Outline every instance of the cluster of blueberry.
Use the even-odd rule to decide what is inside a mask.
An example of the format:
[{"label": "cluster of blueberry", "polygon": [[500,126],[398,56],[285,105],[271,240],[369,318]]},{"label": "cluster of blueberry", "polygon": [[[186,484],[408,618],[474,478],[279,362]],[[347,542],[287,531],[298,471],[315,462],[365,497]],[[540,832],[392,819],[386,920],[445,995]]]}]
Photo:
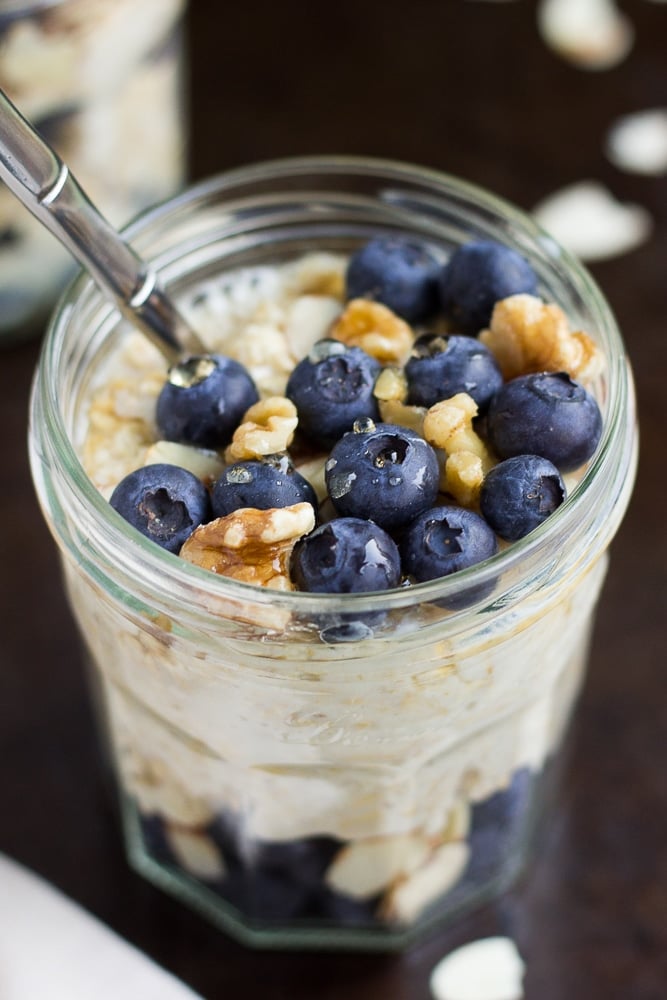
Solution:
[{"label": "cluster of blueberry", "polygon": [[[566,498],[562,473],[576,469],[594,453],[602,431],[602,418],[594,396],[565,372],[534,372],[505,381],[493,354],[475,335],[488,326],[495,303],[513,294],[536,294],[538,281],[530,264],[514,250],[487,240],[459,246],[444,267],[423,247],[398,237],[373,239],[351,257],[346,274],[346,297],[377,300],[410,323],[423,324],[439,313],[455,332],[418,335],[403,371],[408,404],[428,408],[459,393],[467,393],[478,407],[477,427],[499,461],[484,478],[477,513],[441,497],[438,454],[422,436],[407,427],[382,422],[374,389],[383,365],[362,349],[334,339],[320,340],[292,371],[285,391],[298,413],[300,440],[329,454],[325,467],[328,497],[334,513],[294,546],[291,571],[296,588],[312,592],[365,592],[397,587],[405,577],[419,582],[448,575],[494,555],[499,539],[517,541],[544,521]],[[284,454],[228,465],[210,492],[192,473],[174,466],[152,465],[134,471],[117,486],[110,503],[129,523],[175,554],[196,526],[248,506],[262,510],[306,502],[318,507],[314,489]],[[162,438],[205,448],[223,448],[259,394],[249,374],[241,364],[221,355],[190,359],[172,370],[157,403],[157,423]]]}]

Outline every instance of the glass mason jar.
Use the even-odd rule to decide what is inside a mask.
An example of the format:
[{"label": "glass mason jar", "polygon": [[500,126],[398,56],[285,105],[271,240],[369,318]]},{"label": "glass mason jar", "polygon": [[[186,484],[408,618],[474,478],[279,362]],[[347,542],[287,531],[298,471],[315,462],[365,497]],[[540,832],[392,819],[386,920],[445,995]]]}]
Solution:
[{"label": "glass mason jar", "polygon": [[[74,171],[84,189],[114,225],[124,225],[141,210],[173,194],[183,183],[185,166],[182,19],[187,0],[38,0],[0,0],[0,86]],[[4,186],[0,192],[0,339],[36,332],[75,271],[70,257]]]},{"label": "glass mason jar", "polygon": [[193,317],[215,283],[235,268],[282,263],[312,250],[346,253],[375,234],[412,234],[443,256],[469,238],[492,238],[516,248],[533,263],[544,298],[561,303],[576,328],[591,331],[604,353],[606,367],[593,386],[605,419],[602,443],[564,504],[542,526],[482,564],[451,577],[372,595],[320,595],[269,590],[220,577],[165,552],[121,521],[85,474],[79,457],[89,401],[103,361],[129,332],[86,277],[79,277],[61,301],[45,343],[32,398],[30,446],[34,480],[47,521],[61,550],[65,581],[95,679],[100,716],[117,778],[129,860],[141,873],[243,941],[256,945],[397,948],[507,887],[519,870],[584,672],[593,613],[605,573],[606,551],[628,504],[637,454],[632,380],[613,316],[590,276],[523,213],[475,188],[438,173],[395,163],[348,158],[305,158],[255,166],[222,175],[146,214],[126,232],[140,253],[152,260],[179,306]]}]

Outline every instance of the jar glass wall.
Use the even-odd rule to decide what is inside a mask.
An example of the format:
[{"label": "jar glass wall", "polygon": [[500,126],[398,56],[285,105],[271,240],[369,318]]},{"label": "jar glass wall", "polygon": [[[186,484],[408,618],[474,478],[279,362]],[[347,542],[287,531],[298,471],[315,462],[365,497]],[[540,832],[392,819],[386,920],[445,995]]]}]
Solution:
[{"label": "jar glass wall", "polygon": [[[41,2],[0,0],[0,86],[73,170],[84,189],[114,225],[124,225],[142,209],[173,194],[183,184],[185,165],[183,86],[184,79],[182,21],[186,0],[45,0]],[[67,253],[3,185],[0,196],[0,339],[38,331],[75,269]]]},{"label": "jar glass wall", "polygon": [[416,236],[444,258],[456,244],[482,236],[513,246],[533,263],[544,298],[559,302],[576,328],[591,331],[605,356],[605,368],[594,386],[606,427],[599,448],[565,503],[539,528],[483,564],[451,577],[375,595],[324,595],[271,591],[215,576],[170,555],[129,529],[93,485],[80,465],[90,400],[104,380],[104,366],[128,337],[127,328],[84,276],[70,288],[53,321],[34,386],[30,441],[34,479],[46,517],[61,551],[65,580],[99,692],[100,715],[119,785],[129,859],[141,872],[236,936],[252,944],[397,948],[507,886],[520,868],[543,797],[544,778],[556,760],[586,664],[589,633],[606,566],[606,551],[627,506],[637,457],[632,385],[623,346],[608,307],[587,273],[525,217],[505,203],[449,177],[405,165],[343,158],[279,161],[226,174],[149,213],[128,231],[139,252],[153,260],[165,284],[194,323],[202,323],[239,268],[256,277],[307,253],[344,255],[373,235],[391,232]]}]

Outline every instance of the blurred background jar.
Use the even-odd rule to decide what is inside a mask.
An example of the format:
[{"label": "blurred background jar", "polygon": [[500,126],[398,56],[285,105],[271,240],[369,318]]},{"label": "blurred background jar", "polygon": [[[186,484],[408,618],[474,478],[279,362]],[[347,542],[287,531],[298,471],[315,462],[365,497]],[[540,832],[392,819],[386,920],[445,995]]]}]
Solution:
[{"label": "blurred background jar", "polygon": [[[187,0],[0,0],[0,85],[73,170],[84,189],[114,225],[122,225],[147,206],[177,191],[185,177],[183,17]],[[5,186],[0,183],[0,341],[41,332],[44,320],[74,269],[73,262],[52,236],[36,222]]]}]

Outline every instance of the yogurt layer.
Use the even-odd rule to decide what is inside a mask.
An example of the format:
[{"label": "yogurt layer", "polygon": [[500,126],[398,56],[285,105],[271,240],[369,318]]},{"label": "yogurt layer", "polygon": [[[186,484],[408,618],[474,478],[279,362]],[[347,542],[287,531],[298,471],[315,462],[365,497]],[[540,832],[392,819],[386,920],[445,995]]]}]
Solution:
[{"label": "yogurt layer", "polygon": [[193,642],[140,620],[133,623],[106,604],[101,594],[75,571],[68,573],[70,597],[103,687],[105,712],[122,785],[148,815],[155,812],[177,824],[199,826],[225,810],[238,815],[246,835],[268,840],[286,840],[325,833],[348,839],[421,831],[435,836],[445,829],[451,812],[460,801],[479,802],[509,784],[513,772],[524,766],[537,771],[557,748],[585,667],[590,616],[604,576],[605,562],[600,560],[566,595],[543,595],[500,617],[485,630],[462,641],[462,650],[449,649],[435,637],[415,650],[388,641],[385,648],[352,662],[310,662],[307,646],[279,646],[258,664],[254,640],[231,642],[224,658],[204,651]]}]

